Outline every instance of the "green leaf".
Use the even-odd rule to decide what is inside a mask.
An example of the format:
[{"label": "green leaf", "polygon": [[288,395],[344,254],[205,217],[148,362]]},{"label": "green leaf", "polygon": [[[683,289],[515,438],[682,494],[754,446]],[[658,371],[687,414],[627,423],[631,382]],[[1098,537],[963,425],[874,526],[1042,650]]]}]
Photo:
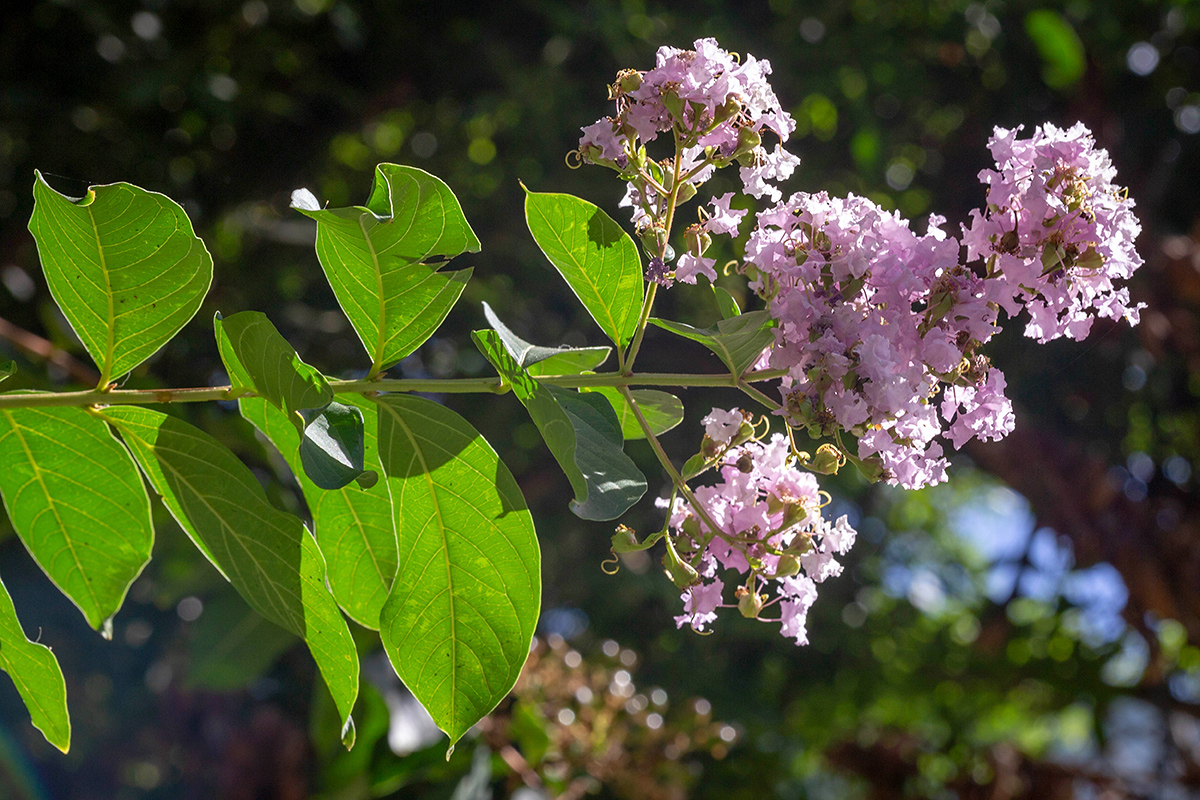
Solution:
[{"label": "green leaf", "polygon": [[[284,457],[299,481],[313,518],[317,540],[327,562],[329,583],[335,598],[350,617],[365,627],[378,631],[380,613],[395,577],[399,556],[391,493],[385,480],[367,489],[352,483],[332,492],[321,489],[301,470],[299,452],[301,441],[298,433],[282,412],[258,398],[244,398],[239,401],[241,414],[269,439]],[[377,412],[374,404],[363,399],[342,396],[362,413],[364,420],[364,461],[367,466],[379,469],[377,441]]]},{"label": "green leaf", "polygon": [[298,642],[295,636],[253,612],[239,596],[228,590],[212,598],[206,598],[202,615],[192,624],[189,645],[191,655],[186,675],[186,684],[220,691],[231,691],[243,688],[267,671],[280,656]]},{"label": "green leaf", "polygon": [[128,588],[149,560],[154,536],[147,491],[128,451],[116,440],[104,422],[78,407],[44,407],[0,410],[0,489],[10,521],[33,557],[60,590],[78,606],[91,626],[110,635],[112,618],[122,604]]},{"label": "green leaf", "polygon": [[1037,47],[1043,63],[1042,75],[1046,84],[1052,88],[1063,90],[1070,88],[1079,82],[1086,70],[1086,55],[1083,45],[1071,24],[1058,12],[1046,9],[1030,11],[1025,18],[1025,30]]},{"label": "green leaf", "polygon": [[573,375],[596,369],[605,362],[611,352],[611,348],[604,346],[567,349],[563,349],[557,354],[531,365],[526,368],[527,373],[532,376],[563,375]]},{"label": "green leaf", "polygon": [[374,187],[365,207],[321,209],[307,189],[294,192],[292,207],[317,221],[316,253],[338,300],[372,359],[371,375],[377,374],[413,352],[434,333],[464,290],[472,269],[441,273],[431,260],[447,260],[466,252],[479,252],[481,245],[466,220],[456,198],[445,182],[417,168],[383,163],[376,167]]},{"label": "green leaf", "polygon": [[724,319],[729,319],[735,317],[740,316],[742,312],[736,300],[730,292],[725,288],[710,284],[712,286],[719,310]]},{"label": "green leaf", "polygon": [[71,199],[55,191],[35,172],[35,206],[28,226],[35,239],[50,292],[102,372],[102,385],[127,373],[166,344],[196,313],[211,283],[213,261],[182,208],[168,197],[125,183],[90,187],[84,198]]},{"label": "green leaf", "polygon": [[234,390],[251,389],[287,414],[287,418],[303,431],[299,452],[302,469],[315,485],[323,489],[339,489],[364,475],[363,453],[364,427],[362,413],[356,408],[333,402],[333,392],[324,375],[303,362],[263,313],[250,311],[223,318],[218,313],[213,323],[219,350]]},{"label": "green leaf", "polygon": [[576,374],[599,367],[607,358],[612,350],[608,347],[571,348],[565,345],[557,348],[536,346],[522,339],[506,327],[485,301],[483,307],[486,318],[514,359],[532,375],[553,375]]},{"label": "green leaf", "polygon": [[754,363],[762,352],[774,339],[771,329],[773,322],[767,311],[753,311],[728,319],[720,320],[714,328],[701,329],[682,323],[652,317],[649,321],[659,327],[703,344],[719,356],[735,375],[740,376]]},{"label": "green leaf", "polygon": [[[684,414],[684,408],[679,398],[669,393],[657,390],[632,390],[631,394],[637,403],[651,429],[655,435],[660,435],[672,429],[682,422]],[[607,400],[616,414],[624,440],[646,438],[629,404],[617,389],[612,387],[589,387],[579,391],[599,394]]]},{"label": "green leaf", "polygon": [[394,394],[378,398],[380,458],[398,509],[400,548],[404,556],[381,618],[381,639],[399,676],[454,743],[511,690],[526,659],[538,617],[541,597],[540,554],[531,515],[511,473],[480,434],[454,412],[423,398]]},{"label": "green leaf", "polygon": [[316,486],[326,490],[340,489],[364,475],[365,430],[363,414],[358,408],[332,401],[324,409],[301,412],[305,422],[299,453],[303,470]]},{"label": "green leaf", "polygon": [[539,193],[526,190],[525,210],[528,227],[536,242],[604,332],[620,348],[625,348],[633,339],[644,295],[643,272],[637,248],[631,237],[601,209],[589,202],[567,194]]},{"label": "green leaf", "polygon": [[189,424],[156,411],[132,406],[104,408],[102,416],[115,426],[174,517],[196,545],[259,614],[305,640],[341,712],[344,725],[350,728],[350,715],[358,690],[358,656],[353,639],[332,595],[326,586],[326,564],[318,545],[298,518],[273,508],[252,472],[218,441]]},{"label": "green leaf", "polygon": [[17,370],[15,362],[9,361],[0,362],[0,383],[6,380],[16,373]]},{"label": "green leaf", "polygon": [[214,330],[219,351],[234,390],[251,389],[287,413],[322,408],[333,400],[333,392],[323,374],[300,359],[297,353],[262,312],[244,311],[224,318],[218,313],[214,320]]},{"label": "green leaf", "polygon": [[4,584],[0,581],[0,667],[13,681],[30,714],[32,723],[45,736],[46,740],[63,752],[69,752],[71,729],[66,700],[66,688],[64,678],[56,658],[48,647],[29,641],[18,620],[12,600]]},{"label": "green leaf", "polygon": [[570,481],[575,497],[569,506],[576,515],[589,520],[609,520],[617,518],[643,495],[646,489],[645,478],[624,452],[620,422],[608,401],[600,395],[585,395],[542,385],[519,366],[495,331],[476,331],[471,335],[481,351],[526,407],[548,446]]}]

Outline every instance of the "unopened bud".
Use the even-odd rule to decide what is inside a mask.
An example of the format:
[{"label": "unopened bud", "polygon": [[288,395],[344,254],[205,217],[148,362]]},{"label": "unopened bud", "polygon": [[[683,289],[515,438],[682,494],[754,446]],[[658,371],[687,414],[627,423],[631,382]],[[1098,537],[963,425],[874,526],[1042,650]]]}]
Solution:
[{"label": "unopened bud", "polygon": [[868,481],[876,482],[884,478],[887,472],[883,465],[882,459],[878,456],[871,456],[858,462],[859,470]]},{"label": "unopened bud", "polygon": [[634,530],[622,524],[617,526],[616,531],[612,538],[612,549],[614,553],[624,553],[633,552],[642,549],[638,541]]},{"label": "unopened bud", "polygon": [[711,237],[701,224],[696,223],[689,226],[684,233],[684,238],[687,252],[697,257],[703,256],[712,243]]},{"label": "unopened bud", "polygon": [[790,528],[798,524],[807,518],[807,510],[801,502],[797,501],[792,501],[784,504],[784,514],[781,526],[784,529]]},{"label": "unopened bud", "polygon": [[778,562],[775,574],[775,578],[789,577],[797,575],[800,571],[801,567],[801,563],[795,555],[785,554],[780,556]]},{"label": "unopened bud", "polygon": [[694,542],[698,542],[700,537],[700,528],[699,521],[693,516],[689,514],[683,521],[680,526],[683,533],[687,535]]},{"label": "unopened bud", "polygon": [[739,611],[744,617],[753,619],[757,618],[763,607],[764,603],[763,595],[756,593],[746,592],[738,601],[738,607]]},{"label": "unopened bud", "polygon": [[682,204],[692,199],[697,193],[696,187],[691,183],[685,183],[680,185],[677,194],[677,204]]},{"label": "unopened bud", "polygon": [[667,551],[664,555],[662,561],[666,575],[680,589],[686,589],[698,583],[700,579],[696,570],[690,565],[680,559],[672,546],[668,545]]},{"label": "unopened bud", "polygon": [[[761,145],[762,139],[760,134],[756,131],[746,127],[744,127],[738,130],[738,139],[737,146],[732,157],[736,159],[745,166],[753,166],[753,151]],[[748,156],[751,158],[750,163],[743,163],[743,159]]]},{"label": "unopened bud", "polygon": [[836,474],[838,470],[845,462],[845,456],[834,446],[827,443],[819,447],[807,466],[811,470],[820,474]]},{"label": "unopened bud", "polygon": [[748,421],[744,420],[739,426],[730,443],[735,446],[740,445],[750,440],[754,435],[754,430]]},{"label": "unopened bud", "polygon": [[736,461],[736,466],[738,470],[744,474],[748,474],[753,471],[754,465],[752,456],[747,452],[743,452]]},{"label": "unopened bud", "polygon": [[642,74],[636,70],[630,69],[625,69],[618,72],[615,82],[610,86],[609,93],[609,100],[615,100],[627,94],[637,90],[641,86],[643,81]]},{"label": "unopened bud", "polygon": [[706,434],[703,438],[701,444],[701,454],[706,460],[710,460],[716,457],[724,446],[714,440]]},{"label": "unopened bud", "polygon": [[813,548],[812,539],[810,535],[806,533],[802,533],[796,537],[788,548],[784,551],[785,555],[797,558],[811,552]]}]

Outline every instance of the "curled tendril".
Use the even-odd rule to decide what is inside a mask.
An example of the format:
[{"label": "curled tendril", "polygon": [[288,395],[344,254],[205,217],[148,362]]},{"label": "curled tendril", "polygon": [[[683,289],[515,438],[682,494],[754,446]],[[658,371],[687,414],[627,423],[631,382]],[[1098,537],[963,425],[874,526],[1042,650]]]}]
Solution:
[{"label": "curled tendril", "polygon": [[705,636],[713,635],[714,631],[712,630],[705,631],[696,627],[694,620],[689,622],[689,626],[694,633],[698,635]]},{"label": "curled tendril", "polygon": [[583,164],[582,157],[578,149],[574,149],[565,154],[565,162],[568,167],[573,170],[581,168]]},{"label": "curled tendril", "polygon": [[729,276],[738,270],[739,261],[735,259],[729,261],[722,267],[722,271],[725,276]]},{"label": "curled tendril", "polygon": [[614,551],[613,551],[610,558],[602,561],[600,567],[601,571],[610,576],[616,575],[619,572],[620,564],[619,560]]},{"label": "curled tendril", "polygon": [[832,503],[832,499],[831,495],[827,492],[823,490],[818,490],[818,497],[822,498],[823,502],[818,505],[818,509],[822,509],[831,504]]}]

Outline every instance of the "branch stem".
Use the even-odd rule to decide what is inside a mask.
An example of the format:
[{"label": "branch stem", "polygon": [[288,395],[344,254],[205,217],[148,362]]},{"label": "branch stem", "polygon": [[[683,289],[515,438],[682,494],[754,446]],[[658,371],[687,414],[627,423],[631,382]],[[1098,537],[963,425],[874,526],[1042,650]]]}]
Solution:
[{"label": "branch stem", "polygon": [[[93,390],[62,392],[40,392],[0,394],[0,408],[44,407],[55,406],[137,405],[234,400],[246,396],[257,396],[252,392],[233,392],[232,386],[132,390],[116,389],[104,392]],[[611,373],[546,376],[535,378],[544,384],[566,388],[646,386],[686,387],[719,386],[737,387],[739,380],[730,374],[650,373],[626,375]],[[330,384],[336,394],[361,394],[386,392],[463,393],[503,394],[510,389],[496,377],[476,378],[351,380],[331,380]],[[778,370],[765,370],[743,376],[743,381],[767,380],[779,377],[786,371]]]}]

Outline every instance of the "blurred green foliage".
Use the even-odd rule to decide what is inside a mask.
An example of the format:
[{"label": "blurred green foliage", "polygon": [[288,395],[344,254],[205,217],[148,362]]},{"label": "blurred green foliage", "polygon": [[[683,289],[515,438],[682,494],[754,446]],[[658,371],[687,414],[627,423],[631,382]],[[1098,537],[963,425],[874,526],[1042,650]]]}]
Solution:
[{"label": "blurred green foliage", "polygon": [[[803,161],[789,189],[860,193],[914,218],[936,211],[956,226],[984,196],[973,175],[990,163],[984,144],[994,125],[1086,122],[1110,151],[1147,227],[1140,246],[1149,263],[1132,290],[1150,306],[1138,331],[1099,326],[1087,342],[1036,346],[1011,331],[992,347],[1018,405],[1018,427],[1047,445],[1003,463],[982,450],[971,455],[1009,480],[1053,469],[1053,454],[1070,450],[1102,466],[1029,493],[1035,515],[1076,521],[1036,546],[1081,562],[1040,579],[1029,511],[961,456],[949,486],[911,495],[878,490],[843,474],[830,490],[863,530],[844,576],[827,583],[810,619],[810,647],[797,650],[764,626],[726,617],[709,638],[674,629],[678,595],[647,557],[626,556],[616,577],[600,572],[612,530],[567,514],[570,487],[517,402],[444,399],[483,431],[518,477],[543,540],[546,627],[597,664],[606,639],[638,655],[638,680],[680,698],[703,697],[738,732],[731,747],[679,756],[693,797],[1050,797],[1079,780],[1121,792],[1092,773],[1141,740],[1127,720],[1145,715],[1154,759],[1195,769],[1200,609],[1185,592],[1200,562],[1194,468],[1200,458],[1200,279],[1196,278],[1200,111],[1200,5],[1185,2],[781,0],[762,3],[524,0],[493,7],[373,0],[40,0],[8,8],[0,35],[0,318],[43,341],[4,334],[0,357],[18,364],[4,388],[66,386],[87,376],[81,349],[50,300],[27,229],[34,167],[58,190],[80,195],[88,184],[126,180],[181,201],[216,258],[216,279],[196,323],[127,381],[128,388],[220,382],[221,366],[207,321],[217,311],[263,310],[306,361],[337,377],[361,376],[369,366],[319,271],[311,224],[286,209],[290,190],[305,185],[337,207],[365,194],[378,160],[426,168],[452,186],[483,245],[472,281],[445,328],[393,375],[481,375],[486,365],[468,341],[486,300],[528,341],[599,345],[601,336],[545,262],[523,225],[521,187],[583,195],[615,215],[622,190],[603,170],[570,171],[564,161],[583,127],[608,112],[604,87],[620,67],[648,68],[658,44],[685,46],[701,35],[772,62],[774,88],[799,123],[794,148]],[[16,693],[0,690],[0,795],[22,798],[450,797],[476,761],[467,741],[447,764],[436,746],[399,758],[388,747],[385,689],[365,692],[358,712],[360,747],[337,755],[310,662],[278,632],[264,633],[157,507],[155,560],[133,589],[110,644],[92,635],[0,523],[0,566],[26,626],[54,648],[66,672],[77,745],[63,758],[20,725]],[[516,791],[525,778],[498,754],[508,744],[537,769],[538,738],[561,736],[559,716],[531,693],[498,716],[512,729],[480,737],[496,754],[485,765],[498,795]],[[225,406],[175,408],[247,459],[279,507],[304,513],[283,461]],[[1086,599],[1060,590],[1085,566],[1108,559],[1120,568],[1131,598],[1107,636],[1089,627]],[[1014,519],[1031,529],[1014,561],[1016,592],[994,592],[995,565],[981,547]],[[646,370],[672,370],[682,358],[719,368],[709,352],[652,329],[639,363]],[[661,299],[660,316],[711,325],[719,316],[708,290],[678,286]],[[694,449],[699,418],[729,395],[694,389],[686,395],[687,420],[663,440],[678,458]],[[1007,513],[976,516],[975,538],[963,538],[964,517],[1004,496]],[[652,454],[635,441],[628,449],[659,491]],[[648,532],[661,523],[647,500],[628,524]],[[240,653],[252,642],[256,657],[213,663],[212,653]],[[610,780],[599,797],[635,797]],[[1145,578],[1156,569],[1177,579],[1161,586]],[[1166,792],[1168,768],[1145,779]]]}]

